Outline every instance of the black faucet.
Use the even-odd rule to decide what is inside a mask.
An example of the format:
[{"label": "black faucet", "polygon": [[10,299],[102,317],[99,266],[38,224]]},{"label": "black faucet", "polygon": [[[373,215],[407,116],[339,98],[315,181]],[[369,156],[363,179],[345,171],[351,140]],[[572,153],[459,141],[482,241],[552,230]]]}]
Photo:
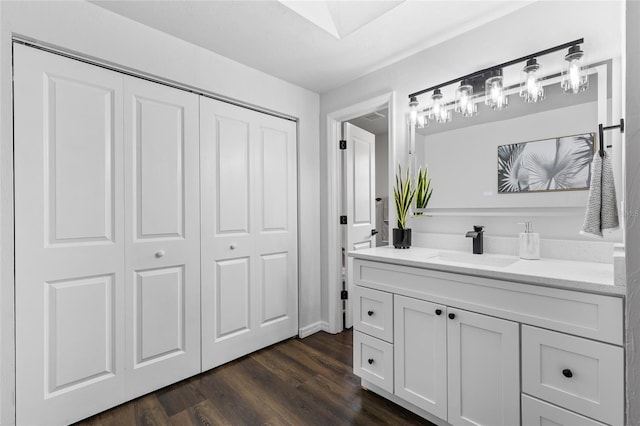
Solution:
[{"label": "black faucet", "polygon": [[473,238],[473,254],[483,254],[483,238],[484,226],[477,226],[473,225],[474,231],[470,231],[466,233],[466,237],[470,237]]}]

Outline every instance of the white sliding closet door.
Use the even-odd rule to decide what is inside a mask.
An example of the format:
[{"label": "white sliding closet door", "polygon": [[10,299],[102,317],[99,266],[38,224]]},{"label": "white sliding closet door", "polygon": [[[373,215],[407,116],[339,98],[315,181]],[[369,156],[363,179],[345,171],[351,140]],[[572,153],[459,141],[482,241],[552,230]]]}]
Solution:
[{"label": "white sliding closet door", "polygon": [[132,77],[125,77],[125,109],[124,128],[125,157],[126,295],[127,398],[133,398],[200,372],[200,267],[198,95]]},{"label": "white sliding closet door", "polygon": [[200,109],[202,260],[202,360],[203,370],[209,369],[255,350],[296,335],[298,327],[297,301],[297,249],[296,126],[293,122],[207,98],[201,97]]},{"label": "white sliding closet door", "polygon": [[120,403],[125,389],[124,342],[124,240],[122,105],[122,76],[117,73],[15,44],[14,48],[15,86],[15,224],[17,424],[36,425],[69,423]]},{"label": "white sliding closet door", "polygon": [[15,233],[16,255],[16,379],[17,424],[40,425],[68,424],[200,372],[200,311],[199,101],[196,95],[20,45],[15,45]]}]

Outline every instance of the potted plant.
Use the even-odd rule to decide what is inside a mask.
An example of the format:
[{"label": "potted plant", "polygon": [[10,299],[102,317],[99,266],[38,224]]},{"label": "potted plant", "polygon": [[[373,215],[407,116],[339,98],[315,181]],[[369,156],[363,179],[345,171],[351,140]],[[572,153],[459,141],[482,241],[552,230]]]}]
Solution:
[{"label": "potted plant", "polygon": [[[421,167],[418,170],[418,174],[416,178],[416,188],[415,201],[417,209],[422,209],[426,208],[430,200],[433,190],[430,185],[431,185],[431,180],[428,176],[428,169],[426,166],[423,171]],[[415,212],[415,216],[419,216],[423,214],[423,212]]]},{"label": "potted plant", "polygon": [[406,229],[406,222],[407,216],[416,193],[412,180],[409,175],[409,171],[407,168],[404,178],[400,164],[396,176],[396,183],[394,189],[393,188],[396,209],[397,221],[397,228],[393,228],[393,244],[395,248],[402,249],[408,249],[411,245],[411,229]]}]

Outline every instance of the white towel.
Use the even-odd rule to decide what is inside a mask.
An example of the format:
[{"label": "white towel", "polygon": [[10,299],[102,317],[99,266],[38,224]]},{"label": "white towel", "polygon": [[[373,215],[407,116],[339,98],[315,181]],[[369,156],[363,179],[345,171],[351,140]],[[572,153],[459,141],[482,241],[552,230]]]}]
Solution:
[{"label": "white towel", "polygon": [[619,226],[617,204],[612,167],[611,162],[606,152],[602,158],[597,151],[592,162],[592,174],[585,218],[580,234],[597,237],[603,237],[602,231],[606,229],[617,229]]}]

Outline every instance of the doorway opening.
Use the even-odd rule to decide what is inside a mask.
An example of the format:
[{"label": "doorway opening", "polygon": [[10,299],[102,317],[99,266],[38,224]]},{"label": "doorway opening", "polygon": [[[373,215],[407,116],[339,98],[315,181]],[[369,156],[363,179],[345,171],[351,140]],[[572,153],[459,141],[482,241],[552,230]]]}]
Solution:
[{"label": "doorway opening", "polygon": [[388,245],[389,238],[388,221],[388,106],[349,120],[342,123],[342,138],[345,142],[341,155],[341,212],[348,219],[341,225],[342,243],[342,279],[341,288],[343,329],[351,328],[353,324],[349,298],[352,275],[351,270],[352,260],[346,255],[349,251]]},{"label": "doorway opening", "polygon": [[[356,192],[353,179],[347,183],[347,165],[353,166],[354,156],[344,160],[347,156],[339,147],[338,141],[343,140],[343,127],[350,126],[368,131],[376,139],[371,149],[373,166],[368,169],[361,163],[360,171],[366,170],[370,175],[370,188],[366,185],[360,187],[358,202],[363,206],[369,204],[368,197],[372,199],[367,210],[372,217],[380,216],[371,223],[352,219],[351,223],[363,223],[362,231],[369,233],[360,239],[361,243],[358,247],[374,247],[388,244],[388,222],[393,220],[393,209],[389,209],[389,189],[392,185],[389,173],[389,164],[394,164],[394,93],[392,92],[328,114],[327,119],[328,196],[327,205],[329,222],[327,251],[328,267],[328,332],[337,333],[353,325],[350,295],[349,261],[348,252],[354,249],[345,237],[349,223],[342,225],[341,216],[347,216],[349,207],[347,189]],[[362,188],[374,190],[368,195],[363,195]],[[365,212],[364,206],[360,211]]]}]

